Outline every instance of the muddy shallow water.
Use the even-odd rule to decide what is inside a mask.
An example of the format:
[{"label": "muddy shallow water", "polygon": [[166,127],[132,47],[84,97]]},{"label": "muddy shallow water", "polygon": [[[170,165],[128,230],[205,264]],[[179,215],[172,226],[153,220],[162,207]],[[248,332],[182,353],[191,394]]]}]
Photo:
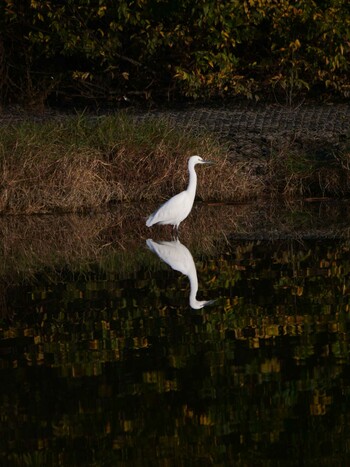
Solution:
[{"label": "muddy shallow water", "polygon": [[350,217],[346,202],[302,202],[291,205],[263,204],[221,206],[198,205],[181,230],[179,240],[173,240],[169,229],[145,229],[144,218],[152,207],[130,207],[92,216],[1,218],[2,236],[0,356],[0,458],[5,465],[123,465],[127,466],[236,465],[346,465],[349,456],[350,370],[349,298],[350,294]]}]

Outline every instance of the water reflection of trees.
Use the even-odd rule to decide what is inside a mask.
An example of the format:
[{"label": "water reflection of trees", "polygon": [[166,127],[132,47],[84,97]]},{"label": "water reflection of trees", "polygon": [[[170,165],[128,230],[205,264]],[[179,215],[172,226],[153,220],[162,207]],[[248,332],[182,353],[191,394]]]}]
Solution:
[{"label": "water reflection of trees", "polygon": [[[269,465],[300,465],[300,462],[345,465],[348,456],[349,380],[349,240],[290,239],[284,240],[234,240],[227,235],[221,242],[210,241],[213,248],[207,255],[203,249],[196,262],[202,285],[211,296],[219,297],[218,306],[194,311],[188,308],[188,282],[181,276],[171,275],[173,287],[164,288],[171,272],[141,251],[132,268],[123,266],[119,256],[114,260],[97,258],[84,242],[93,240],[108,249],[115,231],[108,227],[81,230],[81,251],[76,250],[77,257],[66,257],[73,270],[61,267],[58,281],[50,270],[41,269],[41,276],[27,282],[25,292],[18,285],[7,282],[7,315],[3,317],[0,332],[1,371],[3,375],[0,396],[2,423],[0,435],[0,456],[14,465],[37,462],[42,465],[106,465],[117,462],[122,465],[144,465],[145,459],[151,459],[157,465],[184,465],[202,463],[206,465]],[[77,264],[83,249],[91,255],[80,271]],[[122,255],[127,243],[120,236],[118,254]],[[192,235],[184,229],[183,236]]]}]

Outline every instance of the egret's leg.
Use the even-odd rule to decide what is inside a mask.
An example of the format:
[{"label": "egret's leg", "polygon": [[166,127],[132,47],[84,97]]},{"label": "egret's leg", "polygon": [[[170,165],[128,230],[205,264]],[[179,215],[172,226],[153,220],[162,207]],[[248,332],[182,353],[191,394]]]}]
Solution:
[{"label": "egret's leg", "polygon": [[172,237],[174,240],[178,239],[178,226],[174,225],[173,226],[172,233]]},{"label": "egret's leg", "polygon": [[166,231],[167,235],[169,231],[171,238],[173,238],[174,226],[172,226],[169,224],[170,225],[166,225]]}]

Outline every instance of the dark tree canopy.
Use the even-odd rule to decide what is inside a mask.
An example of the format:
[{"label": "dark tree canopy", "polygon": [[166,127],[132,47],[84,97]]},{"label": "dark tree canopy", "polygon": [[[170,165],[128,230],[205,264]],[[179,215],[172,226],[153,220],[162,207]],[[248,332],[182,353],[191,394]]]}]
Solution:
[{"label": "dark tree canopy", "polygon": [[299,0],[202,0],[198,2],[187,0],[67,0],[5,0],[0,17],[0,96],[2,104],[17,103],[35,106],[44,105],[49,99],[64,100],[78,98],[112,101],[128,98],[155,99],[230,97],[240,95],[250,98],[258,99],[279,95],[290,103],[299,95],[348,97],[350,92],[349,64],[350,60],[350,5],[348,0]]}]

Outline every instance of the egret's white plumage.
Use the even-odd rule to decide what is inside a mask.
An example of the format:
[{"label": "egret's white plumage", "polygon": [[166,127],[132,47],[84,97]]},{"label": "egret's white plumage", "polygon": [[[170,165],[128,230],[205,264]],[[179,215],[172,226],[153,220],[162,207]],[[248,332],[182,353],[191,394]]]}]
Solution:
[{"label": "egret's white plumage", "polygon": [[164,241],[156,242],[151,239],[149,239],[145,242],[150,250],[159,256],[159,258],[169,265],[173,269],[180,272],[188,277],[190,282],[190,291],[189,302],[192,309],[200,309],[206,306],[213,304],[215,300],[203,301],[197,300],[198,282],[196,267],[191,253],[178,239],[173,241]]},{"label": "egret's white plumage", "polygon": [[159,207],[154,213],[150,215],[145,224],[149,227],[156,224],[171,224],[178,230],[180,224],[190,213],[194,202],[197,184],[197,176],[195,170],[195,164],[201,164],[212,163],[209,161],[205,161],[199,156],[196,155],[191,157],[188,162],[189,182],[187,189],[176,195]]}]

